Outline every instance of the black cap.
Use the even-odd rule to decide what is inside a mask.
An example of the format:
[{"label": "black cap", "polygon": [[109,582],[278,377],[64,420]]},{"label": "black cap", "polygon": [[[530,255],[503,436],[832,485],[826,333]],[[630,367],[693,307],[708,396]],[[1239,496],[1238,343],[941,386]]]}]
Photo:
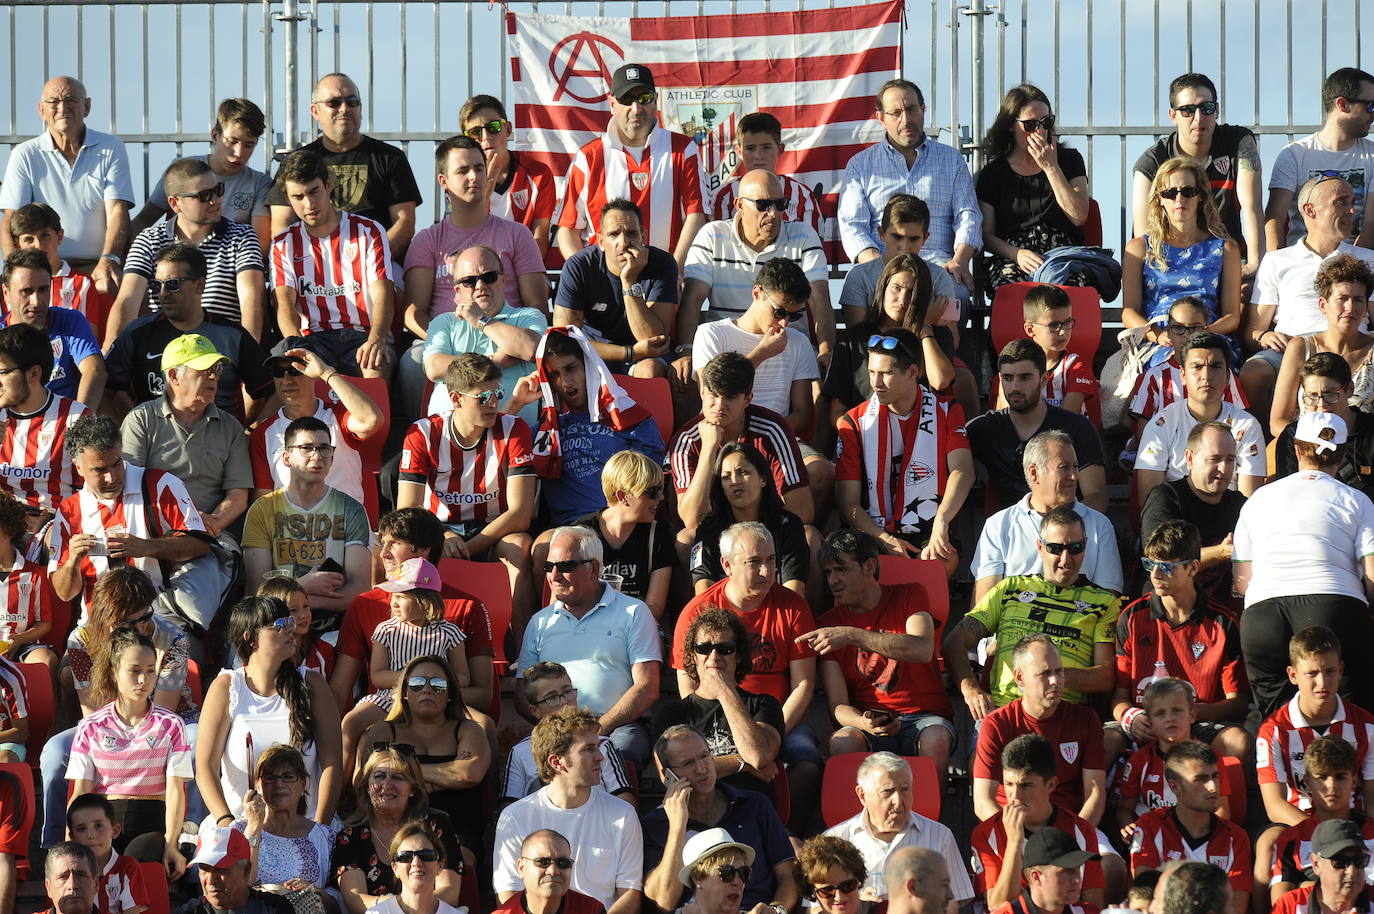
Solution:
[{"label": "black cap", "polygon": [[1359,827],[1354,821],[1343,819],[1339,820],[1327,820],[1318,825],[1312,835],[1312,852],[1326,859],[1330,859],[1343,850],[1350,848],[1357,848],[1364,850],[1366,846]]},{"label": "black cap", "polygon": [[1064,831],[1051,827],[1044,827],[1034,833],[1026,840],[1023,856],[1023,868],[1042,866],[1055,866],[1063,868],[1076,868],[1091,860],[1101,860],[1100,854],[1092,854],[1082,850],[1074,838]]},{"label": "black cap", "polygon": [[611,81],[611,96],[617,100],[631,90],[638,88],[652,91],[656,90],[653,74],[648,68],[641,64],[633,63],[627,63],[615,70]]},{"label": "black cap", "polygon": [[281,362],[303,364],[303,360],[298,357],[286,355],[288,351],[293,349],[304,348],[305,344],[304,336],[292,336],[281,340],[273,346],[265,363],[269,368]]}]

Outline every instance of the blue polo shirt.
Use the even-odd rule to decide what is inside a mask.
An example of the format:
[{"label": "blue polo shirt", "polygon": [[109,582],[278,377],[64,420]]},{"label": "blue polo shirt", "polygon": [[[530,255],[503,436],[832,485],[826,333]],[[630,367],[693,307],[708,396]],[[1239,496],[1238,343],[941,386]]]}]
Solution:
[{"label": "blue polo shirt", "polygon": [[620,593],[609,585],[604,585],[600,600],[579,620],[558,601],[536,613],[527,626],[517,665],[517,678],[523,678],[522,672],[538,662],[549,661],[562,663],[579,695],[579,704],[598,716],[604,714],[630,689],[632,682],[631,668],[635,663],[662,660],[660,637],[656,622],[644,602]]},{"label": "blue polo shirt", "polygon": [[[1041,574],[1043,564],[1037,546],[1042,515],[1031,508],[1029,493],[1015,504],[991,516],[986,522],[971,561],[975,580],[991,576],[1007,576]],[[1072,507],[1084,520],[1087,544],[1081,573],[1099,587],[1120,594],[1124,588],[1122,570],[1114,531],[1109,518],[1076,500]]]},{"label": "blue polo shirt", "polygon": [[556,524],[569,524],[607,506],[601,478],[604,467],[613,455],[625,450],[638,451],[660,465],[663,461],[665,448],[657,423],[651,417],[624,431],[616,431],[606,424],[591,421],[588,412],[560,414],[559,427],[562,458],[562,468],[560,478],[543,480],[544,499]]},{"label": "blue polo shirt", "polygon": [[[76,399],[80,382],[79,363],[91,354],[100,355],[100,349],[87,318],[79,312],[61,307],[50,307],[47,334],[51,342],[54,361],[53,371],[45,387],[56,394]],[[0,326],[10,326],[10,314],[6,313]],[[93,408],[97,404],[85,404]]]},{"label": "blue polo shirt", "polygon": [[[775,897],[776,881],[773,867],[796,857],[787,832],[773,805],[762,795],[753,791],[741,790],[718,783],[716,789],[724,794],[728,802],[726,811],[719,822],[711,825],[691,819],[687,823],[687,839],[711,827],[724,827],[734,840],[755,849],[756,857],[741,900],[741,910],[748,910],[758,903],[768,903]],[[644,815],[642,822],[645,874],[651,872],[661,861],[667,836],[668,822],[665,810],[661,806]],[[683,902],[690,898],[691,888],[684,890]]]}]

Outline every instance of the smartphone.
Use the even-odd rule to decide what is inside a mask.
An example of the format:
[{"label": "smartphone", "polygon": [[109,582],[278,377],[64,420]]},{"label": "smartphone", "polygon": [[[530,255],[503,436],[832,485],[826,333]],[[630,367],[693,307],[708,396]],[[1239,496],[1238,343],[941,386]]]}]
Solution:
[{"label": "smartphone", "polygon": [[673,770],[669,765],[660,747],[655,746],[655,754],[664,772],[664,786],[683,780]]},{"label": "smartphone", "polygon": [[940,320],[941,323],[957,323],[961,315],[960,300],[955,296],[949,296],[947,306]]},{"label": "smartphone", "polygon": [[344,568],[335,560],[331,557],[327,557],[324,561],[322,561],[316,570],[326,572],[330,572],[342,575],[346,574]]}]

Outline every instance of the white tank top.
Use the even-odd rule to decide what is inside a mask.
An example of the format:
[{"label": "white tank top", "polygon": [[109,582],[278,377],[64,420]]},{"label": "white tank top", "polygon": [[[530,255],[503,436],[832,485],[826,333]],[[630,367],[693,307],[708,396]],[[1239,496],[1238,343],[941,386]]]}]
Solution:
[{"label": "white tank top", "polygon": [[[243,797],[250,785],[250,778],[258,757],[268,747],[275,744],[291,745],[289,706],[281,695],[259,696],[248,686],[244,669],[220,671],[220,677],[229,677],[229,692],[227,714],[230,724],[221,762],[220,785],[230,812],[237,817],[243,815]],[[300,747],[310,779],[308,795],[317,798],[319,775],[316,746],[313,740],[306,747]]]}]

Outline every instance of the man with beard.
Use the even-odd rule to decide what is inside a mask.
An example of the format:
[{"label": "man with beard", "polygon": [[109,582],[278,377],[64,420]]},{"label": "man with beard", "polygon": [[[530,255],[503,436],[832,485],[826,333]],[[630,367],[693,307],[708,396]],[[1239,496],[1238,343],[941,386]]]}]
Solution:
[{"label": "man with beard", "polygon": [[4,325],[27,324],[46,334],[52,346],[53,364],[44,385],[55,394],[75,399],[88,407],[98,406],[102,398],[107,375],[106,367],[88,320],[80,313],[63,308],[50,308],[52,273],[48,258],[39,250],[19,250],[6,257],[0,280],[3,289]]},{"label": "man with beard", "polygon": [[1058,429],[1069,434],[1078,459],[1078,483],[1083,503],[1105,515],[1107,508],[1106,478],[1101,442],[1096,431],[1086,418],[1044,402],[1046,356],[1043,349],[1031,339],[1016,339],[1006,345],[998,356],[997,364],[1001,387],[1008,405],[1006,409],[990,411],[968,422],[966,429],[975,460],[985,466],[988,480],[994,491],[999,509],[1010,506],[1027,493],[1029,480],[1022,468],[1022,454],[1027,442],[1041,432]]}]

